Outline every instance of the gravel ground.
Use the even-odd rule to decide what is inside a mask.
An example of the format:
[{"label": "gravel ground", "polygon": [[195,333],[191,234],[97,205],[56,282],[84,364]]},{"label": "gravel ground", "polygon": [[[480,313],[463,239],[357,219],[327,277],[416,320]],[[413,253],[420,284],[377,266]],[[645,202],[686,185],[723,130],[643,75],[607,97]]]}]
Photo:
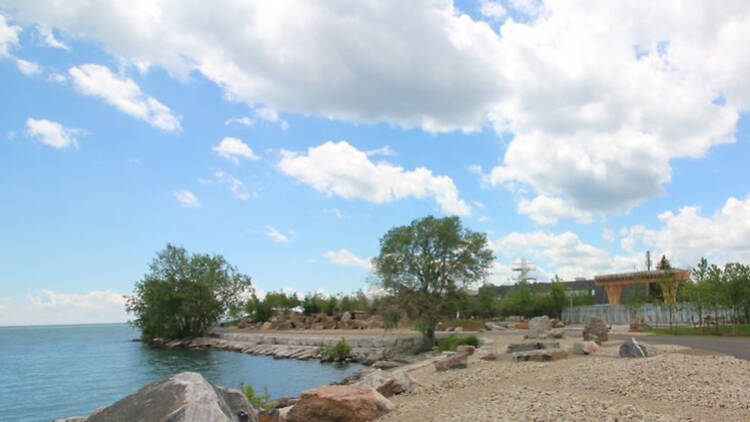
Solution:
[{"label": "gravel ground", "polygon": [[[652,357],[644,359],[629,359],[616,357],[620,341],[608,341],[596,356],[572,356],[568,359],[545,363],[534,362],[514,363],[505,352],[508,343],[520,341],[520,336],[482,335],[493,340],[495,344],[484,346],[479,350],[492,350],[501,356],[497,361],[480,361],[476,355],[470,358],[469,368],[438,373],[430,366],[411,372],[419,385],[412,393],[391,398],[398,408],[377,421],[505,421],[525,420],[542,421],[638,421],[719,420],[724,422],[750,420],[750,362],[723,355],[696,354],[686,347],[666,345],[648,346]],[[561,340],[561,348],[568,348],[577,339]]]}]

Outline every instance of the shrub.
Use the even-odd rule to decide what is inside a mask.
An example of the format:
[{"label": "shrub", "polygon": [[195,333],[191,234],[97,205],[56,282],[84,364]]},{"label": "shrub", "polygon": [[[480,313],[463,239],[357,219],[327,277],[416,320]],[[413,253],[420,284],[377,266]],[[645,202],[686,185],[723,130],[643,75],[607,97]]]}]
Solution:
[{"label": "shrub", "polygon": [[456,334],[452,334],[438,340],[437,344],[438,350],[443,351],[449,350],[452,351],[456,350],[457,346],[462,345],[471,345],[475,347],[479,347],[479,339],[474,335],[463,336]]},{"label": "shrub", "polygon": [[343,336],[340,341],[336,343],[333,347],[325,346],[325,345],[321,347],[320,352],[323,358],[327,360],[332,360],[338,362],[344,361],[349,356],[351,352],[351,348],[346,342]]},{"label": "shrub", "polygon": [[268,391],[267,387],[264,387],[264,393],[262,394],[256,395],[253,386],[240,383],[240,389],[247,398],[249,402],[258,408],[264,409],[271,410],[275,408],[275,404],[271,400]]}]

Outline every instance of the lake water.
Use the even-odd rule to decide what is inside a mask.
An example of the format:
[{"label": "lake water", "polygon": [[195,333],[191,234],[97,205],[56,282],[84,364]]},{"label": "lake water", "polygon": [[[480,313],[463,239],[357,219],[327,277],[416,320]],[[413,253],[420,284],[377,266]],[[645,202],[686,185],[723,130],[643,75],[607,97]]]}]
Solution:
[{"label": "lake water", "polygon": [[138,336],[138,331],[125,324],[100,324],[72,326],[0,327],[0,421],[49,421],[55,417],[86,416],[99,407],[108,405],[136,391],[146,383],[185,371],[199,372],[209,381],[225,387],[236,388],[241,382],[254,385],[259,392],[265,385],[272,397],[293,396],[306,389],[340,379],[364,367],[357,364],[344,365],[322,364],[316,361],[276,360],[272,358],[222,351],[199,351],[179,349],[156,349],[130,340]]}]

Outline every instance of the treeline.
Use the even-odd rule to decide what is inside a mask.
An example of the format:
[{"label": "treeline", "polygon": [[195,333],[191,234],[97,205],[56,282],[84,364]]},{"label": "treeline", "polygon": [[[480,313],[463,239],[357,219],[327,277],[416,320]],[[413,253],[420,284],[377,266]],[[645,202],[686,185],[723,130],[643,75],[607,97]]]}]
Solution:
[{"label": "treeline", "polygon": [[324,313],[330,316],[341,313],[355,311],[363,311],[369,314],[377,313],[378,300],[369,301],[365,294],[361,291],[354,294],[346,295],[341,294],[325,297],[319,294],[308,294],[300,298],[296,293],[288,294],[281,292],[268,292],[263,299],[258,298],[255,294],[246,302],[242,310],[246,316],[251,318],[255,321],[265,322],[276,313],[287,313],[293,310],[299,310],[307,316]]},{"label": "treeline", "polygon": [[[697,305],[701,327],[705,322],[704,312],[708,311],[714,315],[719,315],[722,310],[727,311],[731,317],[736,332],[737,325],[750,322],[750,266],[735,262],[726,264],[723,268],[709,262],[702,257],[697,266],[691,270],[691,281],[680,285],[678,291],[678,297],[680,301],[693,303]],[[711,322],[717,326],[720,322],[719,318],[713,318]]]}]

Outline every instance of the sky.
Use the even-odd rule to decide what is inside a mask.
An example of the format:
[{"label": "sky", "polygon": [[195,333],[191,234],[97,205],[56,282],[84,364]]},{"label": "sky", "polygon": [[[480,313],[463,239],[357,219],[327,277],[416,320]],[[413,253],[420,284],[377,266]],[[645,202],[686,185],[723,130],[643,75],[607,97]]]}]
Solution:
[{"label": "sky", "polygon": [[250,277],[259,293],[278,290],[332,294],[373,289],[370,259],[378,253],[380,237],[391,228],[428,215],[459,215],[467,228],[486,233],[497,258],[488,282],[510,283],[512,263],[523,257],[535,263],[540,281],[644,269],[644,251],[667,256],[675,266],[690,267],[703,255],[713,262],[750,261],[750,53],[750,2],[666,1],[656,3],[567,1],[491,0],[226,1],[220,4],[190,0],[66,1],[0,0],[0,325],[125,321],[124,301],[157,252],[169,242],[195,252],[220,254]]}]

